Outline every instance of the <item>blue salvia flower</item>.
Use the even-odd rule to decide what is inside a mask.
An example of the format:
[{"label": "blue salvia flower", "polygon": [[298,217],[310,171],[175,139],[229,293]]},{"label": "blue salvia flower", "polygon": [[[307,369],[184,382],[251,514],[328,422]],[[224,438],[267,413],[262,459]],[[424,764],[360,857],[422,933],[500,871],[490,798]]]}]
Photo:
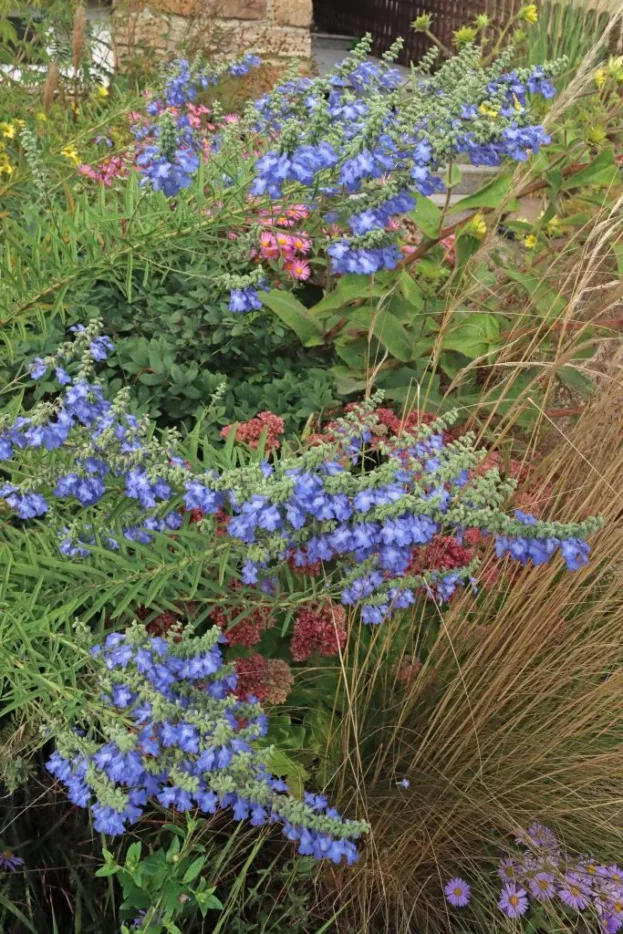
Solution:
[{"label": "blue salvia flower", "polygon": [[[97,741],[75,728],[58,736],[58,748],[47,762],[47,770],[66,786],[69,800],[77,806],[90,808],[96,831],[120,836],[141,817],[152,801],[179,812],[199,810],[209,815],[227,807],[234,821],[248,820],[253,827],[279,823],[287,839],[297,843],[299,853],[350,865],[359,858],[355,842],[367,829],[366,823],[342,819],[323,796],[307,794],[303,803],[289,796],[287,784],[269,774],[255,748],[268,730],[267,718],[256,701],[241,702],[230,695],[236,686],[236,675],[224,667],[218,641],[223,637],[215,628],[199,639],[186,633],[174,643],[135,628],[125,634],[113,633],[91,650],[99,681]],[[122,736],[118,711],[130,722]]]},{"label": "blue salvia flower", "polygon": [[[337,423],[334,442],[294,458],[229,471],[193,473],[169,446],[161,446],[147,425],[127,412],[128,396],[109,403],[87,364],[89,381],[81,369],[70,384],[62,387],[57,403],[35,407],[28,418],[21,417],[0,426],[0,450],[6,470],[16,455],[43,447],[62,451],[41,477],[27,485],[6,484],[0,495],[22,520],[39,518],[48,512],[47,494],[54,496],[54,513],[59,515],[60,551],[69,557],[86,557],[95,543],[117,549],[119,540],[106,529],[110,497],[126,502],[122,533],[127,541],[148,545],[155,533],[170,534],[182,526],[183,512],[167,503],[180,495],[186,510],[199,510],[207,517],[223,509],[230,518],[226,528],[243,584],[273,591],[275,572],[287,558],[298,567],[321,561],[344,606],[362,606],[362,620],[374,624],[412,603],[416,593],[429,593],[442,602],[451,598],[457,588],[472,584],[474,567],[410,576],[409,566],[414,551],[432,541],[436,534],[453,535],[460,541],[465,528],[473,527],[493,536],[498,557],[507,556],[523,564],[544,565],[559,553],[570,571],[587,564],[590,549],[584,538],[600,525],[596,519],[573,525],[543,522],[519,510],[510,518],[499,507],[512,488],[493,471],[481,478],[471,472],[481,458],[468,437],[446,444],[441,430],[447,421],[383,443],[377,467],[362,474],[356,468],[366,456],[376,416],[364,407]],[[65,367],[92,354],[92,345],[99,347],[96,322],[77,334],[74,344],[62,350]],[[76,504],[103,512],[96,539],[93,517],[83,522],[72,513]],[[71,524],[62,518],[66,500],[72,503]],[[167,680],[166,672],[158,671],[159,684]]]}]

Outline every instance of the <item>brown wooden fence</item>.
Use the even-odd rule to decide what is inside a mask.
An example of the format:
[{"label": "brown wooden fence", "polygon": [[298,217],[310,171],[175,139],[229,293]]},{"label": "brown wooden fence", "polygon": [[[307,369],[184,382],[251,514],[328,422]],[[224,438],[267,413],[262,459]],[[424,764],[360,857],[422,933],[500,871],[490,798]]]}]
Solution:
[{"label": "brown wooden fence", "polygon": [[513,0],[494,2],[490,0],[314,0],[314,18],[316,27],[324,32],[360,37],[369,32],[373,35],[375,53],[379,54],[386,50],[397,37],[404,38],[405,44],[399,61],[404,64],[417,60],[432,46],[430,41],[423,33],[415,33],[409,26],[420,14],[430,14],[433,18],[432,31],[446,47],[452,47],[452,33],[460,27],[467,24],[478,14],[486,11],[495,19],[503,15],[504,10],[513,9]]}]

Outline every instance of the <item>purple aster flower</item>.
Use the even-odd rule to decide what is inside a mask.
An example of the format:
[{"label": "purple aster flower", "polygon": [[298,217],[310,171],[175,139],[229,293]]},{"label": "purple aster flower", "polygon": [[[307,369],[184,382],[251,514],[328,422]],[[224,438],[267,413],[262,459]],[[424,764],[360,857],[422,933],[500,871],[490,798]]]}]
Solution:
[{"label": "purple aster flower", "polygon": [[559,842],[557,837],[551,829],[540,823],[533,823],[528,829],[528,835],[533,842],[538,846],[553,849],[557,848]]},{"label": "purple aster flower", "polygon": [[590,890],[581,880],[577,874],[570,873],[559,888],[558,893],[562,902],[574,910],[581,911],[588,907],[590,900]]},{"label": "purple aster flower", "polygon": [[616,934],[616,932],[620,931],[623,926],[623,916],[619,917],[615,915],[606,913],[602,917],[601,921],[602,929],[606,934]]},{"label": "purple aster flower", "polygon": [[448,881],[444,888],[445,897],[451,906],[459,908],[467,906],[471,899],[471,889],[466,881],[459,877],[456,877]]},{"label": "purple aster flower", "polygon": [[24,860],[17,856],[9,849],[0,852],[0,869],[7,871],[14,871],[24,864]]},{"label": "purple aster flower", "polygon": [[528,881],[528,886],[533,897],[540,901],[547,901],[553,898],[556,892],[552,874],[547,872],[538,872],[535,876]]},{"label": "purple aster flower", "polygon": [[623,887],[623,871],[616,863],[606,867],[606,873],[608,878],[618,886]]},{"label": "purple aster flower", "polygon": [[503,887],[498,904],[501,910],[510,918],[517,918],[524,914],[528,909],[529,905],[527,893],[523,888],[517,886],[513,883],[509,883]]}]

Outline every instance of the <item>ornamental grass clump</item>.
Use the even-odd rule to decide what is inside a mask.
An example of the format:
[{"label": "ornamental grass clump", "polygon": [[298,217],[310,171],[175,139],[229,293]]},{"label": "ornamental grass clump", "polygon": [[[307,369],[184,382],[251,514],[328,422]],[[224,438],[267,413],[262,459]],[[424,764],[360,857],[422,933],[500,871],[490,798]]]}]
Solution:
[{"label": "ornamental grass clump", "polygon": [[111,835],[123,834],[143,813],[150,800],[179,812],[195,810],[211,815],[221,808],[230,808],[234,821],[249,820],[252,827],[279,824],[288,840],[296,842],[299,854],[351,865],[358,857],[354,841],[366,831],[366,823],[343,820],[322,796],[307,794],[302,802],[288,795],[288,785],[268,772],[255,745],[266,733],[269,725],[256,697],[241,701],[235,695],[238,675],[224,664],[219,646],[220,630],[213,628],[200,638],[185,631],[174,640],[152,637],[137,625],[124,633],[110,633],[103,644],[91,648],[99,710],[96,723],[87,722],[57,736],[57,749],[46,764],[49,771],[66,785],[71,803],[90,808],[97,831]]},{"label": "ornamental grass clump", "polygon": [[[257,586],[269,596],[278,588],[280,570],[290,561],[301,569],[320,561],[326,570],[326,585],[344,606],[359,608],[363,623],[377,624],[414,604],[418,594],[443,604],[465,585],[475,586],[476,559],[461,567],[413,568],[415,554],[439,535],[461,539],[474,532],[493,539],[498,557],[508,556],[522,564],[546,565],[558,552],[571,572],[588,562],[589,546],[585,539],[601,526],[597,518],[566,524],[538,519],[518,509],[509,517],[504,507],[516,484],[502,479],[496,468],[483,472],[478,469],[486,454],[470,433],[445,441],[443,432],[455,418],[452,414],[385,441],[376,437],[374,452],[366,451],[377,423],[373,402],[357,406],[334,425],[334,442],[317,445],[300,453],[224,470],[196,470],[179,454],[179,439],[174,431],[158,439],[148,418],[138,419],[129,411],[129,396],[124,390],[109,402],[95,376],[95,367],[113,348],[96,323],[76,329],[75,339],[62,346],[56,355],[33,362],[31,373],[36,380],[52,369],[63,389],[55,400],[40,403],[26,416],[5,420],[0,430],[0,447],[5,469],[15,471],[15,481],[3,485],[0,495],[22,520],[45,517],[59,535],[61,552],[71,558],[88,556],[93,545],[119,550],[121,539],[148,545],[157,533],[173,536],[196,510],[202,513],[201,531],[230,549],[242,585]],[[112,520],[113,512],[123,520],[119,529]]]},{"label": "ornamental grass clump", "polygon": [[[600,511],[606,523],[592,543],[591,564],[576,575],[562,575],[554,563],[501,576],[475,599],[468,589],[458,593],[447,609],[436,608],[437,625],[422,626],[423,607],[412,608],[406,633],[404,621],[391,616],[381,628],[354,631],[342,655],[342,672],[349,708],[327,735],[327,753],[336,764],[342,801],[355,801],[371,825],[370,842],[359,870],[339,896],[350,903],[340,920],[343,931],[448,932],[466,929],[478,934],[507,929],[500,908],[499,855],[508,855],[508,840],[536,821],[549,827],[573,854],[583,854],[608,867],[623,852],[620,813],[623,779],[621,759],[623,608],[621,597],[620,479],[623,472],[621,391],[612,380],[571,431],[540,461],[535,475],[552,489],[547,508],[566,520]],[[467,882],[473,892],[470,904],[455,914],[440,900],[445,884],[454,879]],[[557,898],[555,930],[599,930],[597,917],[567,913]],[[526,878],[507,878],[528,894],[527,922],[544,931]],[[323,892],[331,905],[336,892],[329,882]]]}]

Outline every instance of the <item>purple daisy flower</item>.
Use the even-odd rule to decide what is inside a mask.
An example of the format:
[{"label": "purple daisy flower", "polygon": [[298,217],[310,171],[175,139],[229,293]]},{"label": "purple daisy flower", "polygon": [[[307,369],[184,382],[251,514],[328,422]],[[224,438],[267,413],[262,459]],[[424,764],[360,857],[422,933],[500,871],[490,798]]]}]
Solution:
[{"label": "purple daisy flower", "polygon": [[617,885],[623,887],[623,871],[617,864],[612,864],[606,868],[607,877]]},{"label": "purple daisy flower", "polygon": [[618,891],[610,895],[603,905],[602,924],[605,931],[609,934],[613,934],[623,928],[623,891]]},{"label": "purple daisy flower", "polygon": [[533,878],[529,880],[528,885],[531,893],[533,897],[540,901],[547,901],[554,897],[556,891],[553,880],[552,874],[547,872],[539,872]]},{"label": "purple daisy flower", "polygon": [[24,860],[17,856],[10,850],[5,850],[0,853],[0,869],[8,871],[14,871],[24,864]]},{"label": "purple daisy flower", "polygon": [[527,893],[523,888],[519,887],[512,883],[503,886],[498,904],[501,910],[510,918],[517,918],[524,914],[528,909],[529,905]]},{"label": "purple daisy flower", "polygon": [[448,881],[444,888],[444,892],[447,900],[452,907],[464,907],[469,904],[471,897],[471,889],[466,881],[459,877],[456,877]]},{"label": "purple daisy flower", "polygon": [[559,887],[558,893],[562,902],[574,910],[581,911],[588,907],[590,901],[589,896],[590,891],[577,874],[570,874],[565,879],[563,885]]},{"label": "purple daisy flower", "polygon": [[509,856],[502,859],[500,861],[498,869],[498,873],[500,877],[504,882],[515,881],[517,878],[517,872],[518,868],[517,864],[513,858]]},{"label": "purple daisy flower", "polygon": [[533,843],[540,847],[553,848],[558,848],[558,839],[554,833],[549,828],[542,824],[538,823],[533,823],[528,829],[528,834]]}]

